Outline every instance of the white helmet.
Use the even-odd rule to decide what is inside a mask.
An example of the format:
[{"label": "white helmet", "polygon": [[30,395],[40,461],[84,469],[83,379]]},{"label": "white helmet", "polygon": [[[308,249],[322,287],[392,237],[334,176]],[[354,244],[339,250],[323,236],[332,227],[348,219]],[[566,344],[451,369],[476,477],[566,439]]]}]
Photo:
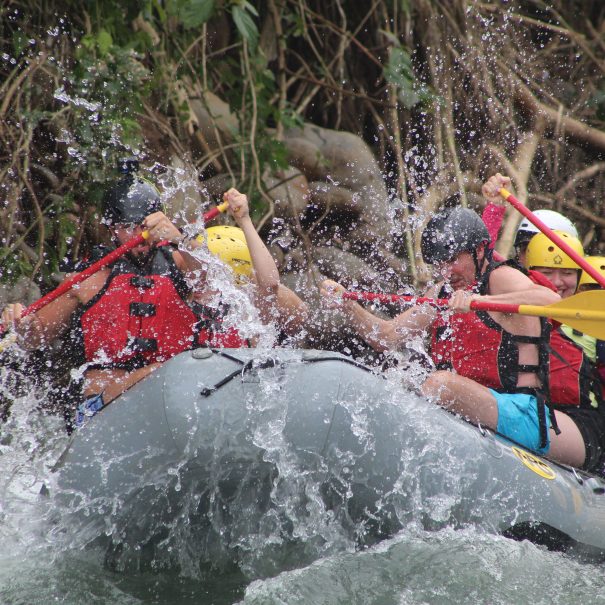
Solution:
[{"label": "white helmet", "polygon": [[[562,231],[576,238],[579,238],[578,231],[572,222],[567,218],[558,212],[547,209],[541,209],[532,213],[548,227],[552,230]],[[517,246],[529,241],[534,235],[540,231],[537,227],[530,222],[527,218],[523,218],[518,227],[515,238],[514,245]]]}]

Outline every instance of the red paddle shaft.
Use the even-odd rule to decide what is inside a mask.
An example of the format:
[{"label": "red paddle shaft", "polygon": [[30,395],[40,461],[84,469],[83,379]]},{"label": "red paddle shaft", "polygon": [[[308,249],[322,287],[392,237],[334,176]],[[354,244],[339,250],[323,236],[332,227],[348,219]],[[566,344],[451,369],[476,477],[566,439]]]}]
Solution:
[{"label": "red paddle shaft", "polygon": [[[343,299],[360,301],[377,302],[384,304],[402,302],[409,302],[415,304],[426,304],[438,308],[448,308],[448,299],[437,299],[425,297],[419,297],[408,295],[385,294],[368,292],[343,292]],[[472,301],[470,305],[471,309],[477,311],[485,311],[509,313],[514,313],[518,312],[521,305],[504,303],[497,303],[482,301]]]},{"label": "red paddle shaft", "polygon": [[500,195],[533,224],[543,233],[557,246],[563,251],[583,270],[594,279],[603,288],[605,288],[605,277],[602,275],[555,233],[527,208],[514,196],[504,188],[500,188]]}]

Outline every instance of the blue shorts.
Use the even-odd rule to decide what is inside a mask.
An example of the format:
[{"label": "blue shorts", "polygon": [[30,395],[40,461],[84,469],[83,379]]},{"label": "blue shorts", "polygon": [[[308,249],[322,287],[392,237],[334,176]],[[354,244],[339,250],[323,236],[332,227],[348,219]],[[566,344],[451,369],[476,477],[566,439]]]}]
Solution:
[{"label": "blue shorts", "polygon": [[[498,413],[497,432],[532,451],[541,454],[545,454],[549,451],[550,443],[549,431],[547,431],[547,442],[545,447],[541,448],[540,443],[541,439],[537,400],[535,396],[522,393],[502,393],[489,389],[497,401]],[[548,408],[545,414],[548,420]]]}]

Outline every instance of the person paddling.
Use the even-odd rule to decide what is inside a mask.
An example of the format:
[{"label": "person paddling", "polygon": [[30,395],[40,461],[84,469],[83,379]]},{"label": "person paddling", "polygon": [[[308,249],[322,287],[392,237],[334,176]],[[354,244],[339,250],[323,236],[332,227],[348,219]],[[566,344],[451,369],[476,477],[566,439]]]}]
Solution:
[{"label": "person paddling", "polygon": [[[543,275],[553,284],[562,299],[568,298],[578,292],[581,279],[584,284],[590,282],[597,286],[596,281],[586,274],[571,257],[552,242],[545,234],[537,233],[532,237],[527,246],[525,258],[526,267]],[[562,337],[571,341],[583,350],[584,354],[592,363],[589,367],[577,369],[579,385],[586,397],[589,397],[593,407],[598,407],[601,402],[601,377],[595,372],[592,364],[597,364],[597,339],[572,328],[568,325],[554,322],[552,339]],[[563,231],[553,231],[579,256],[584,258],[584,249],[579,239]],[[551,357],[551,367],[555,368],[561,365],[561,360]],[[600,367],[603,368],[603,342],[598,340],[601,353]]]},{"label": "person paddling", "polygon": [[[428,332],[433,370],[421,386],[421,392],[440,405],[472,422],[486,426],[531,450],[563,463],[592,470],[601,469],[603,465],[603,413],[580,399],[578,390],[566,389],[578,377],[568,370],[551,377],[548,359],[547,321],[541,319],[501,313],[469,312],[472,300],[521,304],[548,305],[561,299],[556,293],[535,283],[512,265],[492,260],[489,232],[479,216],[470,209],[454,207],[443,210],[431,219],[422,234],[422,250],[424,261],[433,266],[443,281],[425,294],[433,298],[449,298],[450,314],[444,314],[427,305],[414,306],[390,320],[380,319],[353,301],[342,299],[343,286],[331,280],[323,281],[321,292],[330,307],[341,308],[364,339],[376,349],[383,351],[404,346],[409,339],[423,338]],[[581,407],[584,415],[572,418],[564,410]]]},{"label": "person paddling", "polygon": [[[187,239],[163,212],[159,194],[154,185],[130,172],[106,192],[103,203],[103,220],[115,245],[119,245],[148,230],[148,239],[111,265],[100,270],[35,313],[21,319],[24,307],[18,303],[7,306],[2,313],[2,324],[15,326],[25,347],[31,349],[44,346],[61,334],[69,332],[68,345],[76,366],[83,364],[82,397],[84,401],[78,408],[76,423],[81,423],[171,357],[185,350],[200,346],[239,347],[248,344],[234,329],[221,330],[221,317],[204,317],[192,304],[192,293],[205,287],[205,265],[192,253],[204,244],[195,239]],[[279,287],[279,278],[274,261],[258,235],[249,217],[247,197],[231,188],[223,197],[229,204],[229,212],[243,232],[255,277],[258,299],[273,305]],[[103,256],[108,250],[99,249],[96,256]]]}]

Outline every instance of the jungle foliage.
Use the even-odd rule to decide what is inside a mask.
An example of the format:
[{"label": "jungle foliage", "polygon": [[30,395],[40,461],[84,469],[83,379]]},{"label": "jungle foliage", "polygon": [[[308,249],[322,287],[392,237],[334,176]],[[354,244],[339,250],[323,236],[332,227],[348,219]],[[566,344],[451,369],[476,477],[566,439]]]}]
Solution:
[{"label": "jungle foliage", "polygon": [[[264,175],[288,166],[283,132],[304,122],[359,134],[374,148],[394,203],[401,206],[403,219],[434,210],[447,197],[459,190],[463,203],[475,204],[482,179],[497,170],[513,176],[519,195],[531,206],[562,210],[580,225],[588,252],[604,253],[601,193],[605,188],[605,6],[598,0],[573,1],[379,0],[158,0],[122,2],[118,0],[13,0],[0,7],[0,261],[2,282],[25,274],[47,284],[65,257],[80,257],[98,237],[96,214],[104,183],[115,176],[116,158],[136,154],[158,173],[168,171],[173,155],[189,163],[202,181],[227,171],[236,185],[251,195],[259,221],[271,215],[271,201],[265,190]],[[192,99],[205,103],[207,91],[226,102],[238,120],[228,144],[210,147],[191,108]],[[503,233],[504,252],[511,241],[513,220]],[[412,233],[402,254],[413,255]]]}]

